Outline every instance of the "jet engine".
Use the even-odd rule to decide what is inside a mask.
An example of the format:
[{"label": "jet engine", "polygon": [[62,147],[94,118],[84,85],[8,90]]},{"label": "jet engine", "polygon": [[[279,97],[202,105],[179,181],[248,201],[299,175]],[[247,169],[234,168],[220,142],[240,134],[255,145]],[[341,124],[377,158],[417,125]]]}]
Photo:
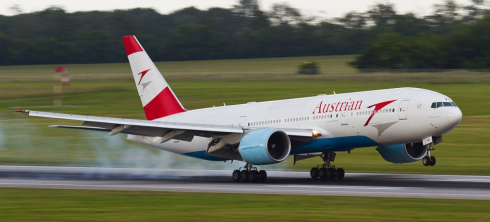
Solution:
[{"label": "jet engine", "polygon": [[421,159],[426,155],[427,151],[427,147],[421,143],[411,143],[407,144],[402,144],[388,145],[378,146],[377,150],[386,161],[394,163],[408,163],[417,161]]},{"label": "jet engine", "polygon": [[238,149],[240,154],[244,161],[251,164],[256,165],[263,165],[272,164],[276,163],[281,162],[287,158],[291,150],[291,143],[288,135],[280,130],[270,128],[266,128],[248,132],[240,141]]}]

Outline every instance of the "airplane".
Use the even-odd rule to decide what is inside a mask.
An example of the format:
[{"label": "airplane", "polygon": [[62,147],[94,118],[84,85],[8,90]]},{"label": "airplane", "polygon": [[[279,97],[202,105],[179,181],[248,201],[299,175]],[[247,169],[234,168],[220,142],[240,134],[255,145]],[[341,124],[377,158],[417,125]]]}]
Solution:
[{"label": "airplane", "polygon": [[126,139],[182,155],[212,161],[242,161],[246,164],[232,172],[232,181],[266,181],[268,172],[259,170],[257,166],[279,163],[292,156],[295,162],[314,157],[321,157],[323,163],[309,171],[312,179],[342,179],[345,175],[344,169],[332,165],[337,153],[348,152],[354,149],[374,146],[384,160],[396,164],[409,163],[421,160],[424,166],[435,166],[436,160],[431,153],[435,145],[442,142],[442,136],[456,127],[462,119],[462,112],[451,98],[437,92],[416,88],[398,88],[337,94],[323,95],[301,98],[261,102],[250,102],[245,104],[214,107],[192,110],[186,110],[134,35],[122,37],[136,86],[147,120],[76,115],[25,110],[16,110],[32,116],[83,121],[82,126],[54,125],[49,127],[107,132],[111,135],[128,134]]}]

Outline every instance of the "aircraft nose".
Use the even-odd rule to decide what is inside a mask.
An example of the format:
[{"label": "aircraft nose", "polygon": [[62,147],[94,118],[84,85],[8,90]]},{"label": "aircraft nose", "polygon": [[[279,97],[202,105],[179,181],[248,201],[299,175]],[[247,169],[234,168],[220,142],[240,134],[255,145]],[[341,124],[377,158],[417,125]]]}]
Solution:
[{"label": "aircraft nose", "polygon": [[448,120],[450,124],[455,125],[459,124],[462,118],[462,113],[460,109],[458,108],[451,108],[448,112]]}]

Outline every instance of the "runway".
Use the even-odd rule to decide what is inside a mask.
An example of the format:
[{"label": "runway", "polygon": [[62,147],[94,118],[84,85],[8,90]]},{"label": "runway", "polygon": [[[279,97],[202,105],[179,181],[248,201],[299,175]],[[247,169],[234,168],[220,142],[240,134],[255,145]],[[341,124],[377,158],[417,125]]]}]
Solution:
[{"label": "runway", "polygon": [[238,182],[231,182],[231,170],[194,170],[114,168],[76,167],[7,166],[0,166],[0,187],[62,189],[121,190],[188,192],[235,193],[266,194],[308,195],[319,196],[347,196],[390,197],[432,198],[453,199],[473,199],[490,200],[490,176],[431,175],[407,174],[381,174],[359,173],[347,173],[343,180],[312,180],[309,176],[309,172],[273,171],[268,171],[268,180],[264,183]]}]

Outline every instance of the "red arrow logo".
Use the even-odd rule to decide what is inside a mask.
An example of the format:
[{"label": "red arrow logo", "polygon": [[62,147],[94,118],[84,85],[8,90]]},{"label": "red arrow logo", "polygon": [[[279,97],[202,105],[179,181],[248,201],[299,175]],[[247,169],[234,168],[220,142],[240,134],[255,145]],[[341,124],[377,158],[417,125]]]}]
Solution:
[{"label": "red arrow logo", "polygon": [[141,75],[140,80],[138,84],[139,86],[140,84],[142,79],[146,74],[147,73],[151,70],[150,69],[146,69],[148,70],[145,70],[139,73],[138,75]]},{"label": "red arrow logo", "polygon": [[368,107],[366,108],[370,108],[374,106],[374,110],[371,114],[364,126],[367,126],[372,118],[373,118],[376,113],[384,107],[397,100],[389,100],[391,101],[387,101],[375,104]]}]

